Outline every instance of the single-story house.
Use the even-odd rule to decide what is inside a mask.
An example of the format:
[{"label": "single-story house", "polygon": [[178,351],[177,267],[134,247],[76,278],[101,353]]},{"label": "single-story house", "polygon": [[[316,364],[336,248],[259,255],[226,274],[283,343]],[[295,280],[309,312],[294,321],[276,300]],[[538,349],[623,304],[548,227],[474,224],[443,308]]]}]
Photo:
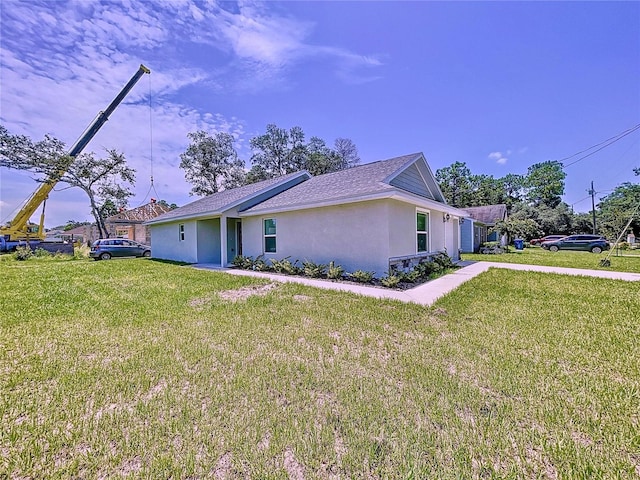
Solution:
[{"label": "single-story house", "polygon": [[[460,227],[461,249],[462,253],[469,253],[478,252],[481,245],[488,241],[498,241],[498,232],[488,232],[497,222],[506,220],[507,216],[507,209],[505,204],[493,205],[463,208],[469,214],[463,223],[462,221]],[[500,238],[502,245],[506,243],[506,238]]]},{"label": "single-story house", "polygon": [[152,257],[194,263],[205,263],[227,266],[238,255],[276,259],[307,260],[319,263],[335,262],[347,271],[368,270],[381,277],[393,266],[405,268],[425,257],[444,250],[453,259],[459,259],[459,221],[468,214],[447,204],[423,154],[415,153],[314,177],[304,171],[213,194],[150,220]]}]

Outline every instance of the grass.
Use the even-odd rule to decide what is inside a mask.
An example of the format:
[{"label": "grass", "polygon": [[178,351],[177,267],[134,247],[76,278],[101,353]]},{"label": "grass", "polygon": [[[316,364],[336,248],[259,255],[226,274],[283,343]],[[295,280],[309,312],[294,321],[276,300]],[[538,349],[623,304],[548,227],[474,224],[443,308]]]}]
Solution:
[{"label": "grass", "polygon": [[[493,269],[467,283],[429,308],[288,284],[260,290],[266,282],[143,259],[104,262],[3,261],[0,265],[5,286],[0,302],[0,478],[110,478],[114,477],[159,478],[636,478],[640,473],[640,351],[638,347],[640,290],[634,283]],[[241,297],[251,287],[256,295]]]},{"label": "grass", "polygon": [[575,268],[618,271],[636,273],[640,273],[640,256],[630,252],[635,251],[619,251],[625,256],[616,256],[616,250],[612,253],[610,259],[611,267],[603,267],[599,265],[600,260],[607,258],[609,252],[604,252],[600,254],[578,251],[567,251],[551,252],[538,247],[530,247],[518,252],[511,247],[509,253],[501,254],[462,254],[462,260],[469,260],[508,263],[540,265]]}]

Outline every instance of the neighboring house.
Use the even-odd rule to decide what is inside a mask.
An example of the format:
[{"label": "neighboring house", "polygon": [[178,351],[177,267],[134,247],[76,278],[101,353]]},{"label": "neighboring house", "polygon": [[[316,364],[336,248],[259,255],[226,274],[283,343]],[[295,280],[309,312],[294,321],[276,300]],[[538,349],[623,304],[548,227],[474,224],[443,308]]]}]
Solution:
[{"label": "neighboring house", "polygon": [[255,257],[262,255],[267,259],[309,260],[318,263],[335,262],[351,272],[358,269],[370,271],[382,277],[392,264],[404,268],[439,251],[445,251],[454,259],[458,258],[459,244],[459,220],[468,214],[464,211],[447,205],[424,155],[417,153],[314,177],[304,171],[211,195],[146,222],[151,228],[152,257],[195,263],[210,263],[226,266],[239,254]]},{"label": "neighboring house", "polygon": [[[493,205],[474,207],[468,207],[463,209],[468,213],[469,217],[462,222],[460,227],[461,251],[465,253],[470,253],[477,252],[482,244],[488,241],[498,241],[498,232],[490,232],[490,230],[497,222],[506,220],[507,216],[507,212],[506,205],[502,204]],[[506,238],[500,238],[501,245],[506,243]]]},{"label": "neighboring house", "polygon": [[[105,225],[110,238],[125,238],[149,245],[151,241],[150,228],[143,223],[160,215],[171,211],[171,208],[163,204],[159,204],[153,200],[149,203],[129,210],[125,210],[109,217],[105,219]],[[86,243],[90,245],[99,238],[98,230],[95,224],[79,226],[67,231],[60,232],[58,236],[65,241]]]},{"label": "neighboring house", "polygon": [[105,219],[105,226],[108,232],[109,238],[123,238],[150,245],[151,239],[150,228],[143,223],[171,211],[170,207],[164,204],[157,203],[153,198],[150,203],[128,210],[120,212]]}]

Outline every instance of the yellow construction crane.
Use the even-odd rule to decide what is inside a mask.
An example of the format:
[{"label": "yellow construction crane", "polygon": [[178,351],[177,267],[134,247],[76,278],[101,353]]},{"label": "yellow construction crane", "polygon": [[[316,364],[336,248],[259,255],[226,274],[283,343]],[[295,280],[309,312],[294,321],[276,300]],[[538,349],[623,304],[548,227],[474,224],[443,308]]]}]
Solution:
[{"label": "yellow construction crane", "polygon": [[[87,128],[75,144],[70,149],[65,159],[54,174],[50,175],[35,191],[7,227],[0,227],[0,251],[9,251],[14,249],[18,246],[29,245],[33,247],[45,239],[44,226],[44,219],[45,205],[49,194],[59,180],[73,162],[108,119],[111,114],[122,101],[133,87],[145,73],[150,75],[150,70],[141,64],[139,69],[105,110],[100,112],[96,118]],[[43,206],[39,224],[35,225],[28,223],[31,217],[40,205]]]}]

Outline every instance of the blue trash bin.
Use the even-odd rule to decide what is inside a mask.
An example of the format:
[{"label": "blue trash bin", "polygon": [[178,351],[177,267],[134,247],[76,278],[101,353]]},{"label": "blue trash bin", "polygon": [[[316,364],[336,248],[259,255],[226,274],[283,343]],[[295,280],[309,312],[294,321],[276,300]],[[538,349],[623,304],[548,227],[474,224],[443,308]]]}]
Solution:
[{"label": "blue trash bin", "polygon": [[522,239],[514,239],[514,243],[516,250],[523,250],[524,246],[524,240]]}]

